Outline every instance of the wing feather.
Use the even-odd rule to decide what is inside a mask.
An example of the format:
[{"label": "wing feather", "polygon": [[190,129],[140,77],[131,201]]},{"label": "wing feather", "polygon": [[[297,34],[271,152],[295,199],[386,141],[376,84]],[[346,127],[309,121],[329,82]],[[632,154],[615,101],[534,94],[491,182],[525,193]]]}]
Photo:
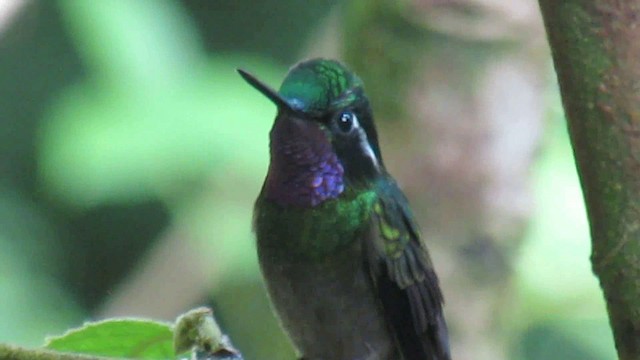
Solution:
[{"label": "wing feather", "polygon": [[420,238],[419,233],[406,199],[393,180],[389,179],[379,185],[379,198],[374,207],[371,229],[364,243],[367,248],[369,272],[394,335],[405,360],[423,359],[434,360],[450,360],[448,333],[442,310],[443,296],[439,286],[439,282],[426,248]]}]

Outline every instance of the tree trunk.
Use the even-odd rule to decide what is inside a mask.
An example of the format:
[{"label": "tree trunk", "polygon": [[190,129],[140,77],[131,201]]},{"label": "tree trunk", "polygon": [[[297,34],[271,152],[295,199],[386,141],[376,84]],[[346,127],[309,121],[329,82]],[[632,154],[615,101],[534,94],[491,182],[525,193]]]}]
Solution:
[{"label": "tree trunk", "polygon": [[579,174],[588,211],[592,240],[592,265],[603,290],[620,360],[640,358],[640,162],[640,0],[539,0],[553,56]]}]

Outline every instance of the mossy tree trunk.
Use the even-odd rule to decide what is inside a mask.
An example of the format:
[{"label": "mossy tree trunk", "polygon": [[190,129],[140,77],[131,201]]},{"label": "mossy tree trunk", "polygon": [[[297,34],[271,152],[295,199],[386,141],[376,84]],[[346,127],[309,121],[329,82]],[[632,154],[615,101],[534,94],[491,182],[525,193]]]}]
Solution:
[{"label": "mossy tree trunk", "polygon": [[640,117],[640,0],[539,0],[552,51],[575,156],[588,211],[592,240],[592,265],[603,290],[618,353],[620,359],[640,359]]}]

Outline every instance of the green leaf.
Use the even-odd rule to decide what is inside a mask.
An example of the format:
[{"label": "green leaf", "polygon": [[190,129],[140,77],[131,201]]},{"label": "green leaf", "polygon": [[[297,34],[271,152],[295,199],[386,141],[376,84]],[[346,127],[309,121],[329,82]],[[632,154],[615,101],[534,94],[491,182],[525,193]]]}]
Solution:
[{"label": "green leaf", "polygon": [[141,359],[169,359],[174,358],[172,329],[169,324],[143,319],[109,319],[103,321],[87,323],[79,328],[70,330],[61,336],[48,338],[45,347],[52,350],[81,353],[91,355],[121,357]]}]

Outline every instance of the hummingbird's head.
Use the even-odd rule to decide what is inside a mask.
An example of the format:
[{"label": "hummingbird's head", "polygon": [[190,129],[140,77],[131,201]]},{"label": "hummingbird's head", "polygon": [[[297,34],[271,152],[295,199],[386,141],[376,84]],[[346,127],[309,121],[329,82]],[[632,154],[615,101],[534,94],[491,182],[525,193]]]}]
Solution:
[{"label": "hummingbird's head", "polygon": [[335,198],[347,187],[364,186],[384,171],[371,109],[360,79],[336,60],[312,59],[298,64],[291,68],[277,92],[243,70],[237,70],[246,81],[277,105],[278,113],[271,132],[271,162],[265,190],[268,197],[271,186],[275,192],[290,193],[301,187],[301,194],[293,194],[294,198],[305,197],[309,192],[311,201],[296,200],[291,203],[309,203],[314,206],[330,198]]}]

